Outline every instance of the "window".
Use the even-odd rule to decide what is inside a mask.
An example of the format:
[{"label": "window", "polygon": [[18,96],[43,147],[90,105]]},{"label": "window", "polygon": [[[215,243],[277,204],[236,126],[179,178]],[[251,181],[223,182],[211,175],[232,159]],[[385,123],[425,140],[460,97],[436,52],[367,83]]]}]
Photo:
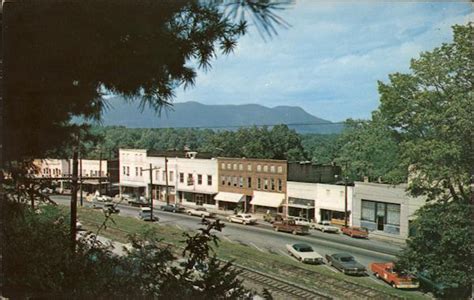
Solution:
[{"label": "window", "polygon": [[159,170],[156,170],[155,173],[155,178],[158,182],[159,180]]},{"label": "window", "polygon": [[247,179],[247,187],[250,188],[252,187],[252,179],[253,178],[249,177]]},{"label": "window", "polygon": [[283,167],[282,166],[278,166],[277,171],[277,172],[281,174],[282,172],[283,174]]},{"label": "window", "polygon": [[363,199],[362,203],[362,207],[361,218],[364,220],[368,221],[375,222],[375,204],[377,203],[370,201],[364,201]]},{"label": "window", "polygon": [[278,191],[282,191],[282,180],[280,179],[278,179]]},{"label": "window", "polygon": [[197,182],[198,180],[198,185],[202,185],[202,176],[203,175],[199,174],[197,175],[198,179]]},{"label": "window", "polygon": [[261,165],[257,165],[257,172],[261,172]]},{"label": "window", "polygon": [[231,178],[229,175],[227,178],[227,185],[230,186],[231,186]]},{"label": "window", "polygon": [[239,180],[239,187],[242,188],[243,186],[243,177],[240,177]]},{"label": "window", "polygon": [[248,172],[252,171],[252,164],[248,163],[250,164],[247,164],[247,171],[250,171]]},{"label": "window", "polygon": [[263,171],[266,172],[268,172],[268,166],[266,165],[263,166]]},{"label": "window", "polygon": [[243,169],[243,165],[241,162],[239,165],[239,170],[242,171]]},{"label": "window", "polygon": [[166,180],[166,175],[167,177],[166,172],[167,171],[162,171],[162,176],[163,180],[167,181]]},{"label": "window", "polygon": [[[123,166],[123,175],[125,175],[126,174],[126,166]],[[85,172],[83,172],[84,174]],[[85,171],[83,170],[83,171]]]},{"label": "window", "polygon": [[207,185],[210,186],[212,185],[212,175],[207,175]]},{"label": "window", "polygon": [[272,177],[271,180],[271,190],[275,190],[275,181]]},{"label": "window", "polygon": [[169,179],[172,183],[173,182],[174,174],[173,170],[172,172],[171,170],[169,173]]},{"label": "window", "polygon": [[227,169],[225,167],[225,163],[221,163],[221,169],[223,170]]},{"label": "window", "polygon": [[398,204],[386,204],[387,214],[387,224],[395,225],[399,226],[400,224],[400,205]]},{"label": "window", "polygon": [[237,165],[235,162],[233,165],[233,170],[237,170]]},{"label": "window", "polygon": [[140,167],[140,176],[143,176],[143,168]]},{"label": "window", "polygon": [[193,185],[194,183],[193,174],[189,173],[188,172],[187,185]]},{"label": "window", "polygon": [[270,166],[270,172],[275,173],[275,166],[271,165],[273,166]]},{"label": "window", "polygon": [[[139,168],[137,167],[135,167],[135,176],[138,176],[139,174]],[[91,174],[92,176],[92,172],[91,170]]]},{"label": "window", "polygon": [[257,189],[261,189],[261,178],[257,178]]},{"label": "window", "polygon": [[231,169],[231,164],[229,163],[227,163],[227,170],[231,170],[232,168]]},{"label": "window", "polygon": [[130,168],[131,167],[127,166],[127,174],[125,175],[129,176],[130,174]]},{"label": "window", "polygon": [[179,175],[179,181],[180,183],[184,183],[184,173],[180,172]]},{"label": "window", "polygon": [[264,178],[264,190],[267,190],[268,188],[268,179],[266,178]]},{"label": "window", "polygon": [[233,185],[235,187],[237,187],[237,177],[233,176],[235,177],[232,177]]},{"label": "window", "polygon": [[226,181],[226,177],[225,176],[221,176],[221,185],[225,185]]}]

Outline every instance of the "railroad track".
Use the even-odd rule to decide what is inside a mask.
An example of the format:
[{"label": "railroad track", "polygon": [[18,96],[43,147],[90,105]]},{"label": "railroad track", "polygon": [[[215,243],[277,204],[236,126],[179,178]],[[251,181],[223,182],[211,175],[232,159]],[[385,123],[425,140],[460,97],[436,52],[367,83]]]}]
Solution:
[{"label": "railroad track", "polygon": [[332,297],[312,289],[286,281],[276,277],[245,267],[233,263],[233,268],[239,271],[239,277],[245,281],[249,281],[249,283],[265,288],[270,292],[275,299],[333,299]]}]

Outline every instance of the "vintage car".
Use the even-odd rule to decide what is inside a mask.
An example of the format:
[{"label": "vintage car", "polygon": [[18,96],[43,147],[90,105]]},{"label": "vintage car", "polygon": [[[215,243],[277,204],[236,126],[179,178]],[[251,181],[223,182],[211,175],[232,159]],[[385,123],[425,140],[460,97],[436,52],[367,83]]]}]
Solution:
[{"label": "vintage car", "polygon": [[325,232],[337,233],[339,232],[339,228],[335,226],[331,225],[330,221],[322,221],[315,224],[314,223],[313,228],[320,231]]},{"label": "vintage car", "polygon": [[155,215],[153,214],[152,216],[152,212],[150,207],[142,207],[139,213],[138,218],[144,221],[150,221],[152,222],[159,221],[159,218]]},{"label": "vintage car", "polygon": [[295,235],[298,234],[305,234],[309,233],[309,227],[304,225],[300,225],[296,224],[294,220],[281,220],[283,221],[275,222],[273,223],[273,227],[275,231],[278,231],[289,232]]},{"label": "vintage car", "polygon": [[235,214],[237,215],[232,215],[227,218],[229,222],[233,223],[231,222],[240,223],[246,225],[251,224],[255,224],[257,223],[257,219],[255,218],[250,214]]},{"label": "vintage car", "polygon": [[268,213],[263,216],[264,221],[265,221],[272,224],[277,221],[282,221],[283,219],[283,218],[282,214],[281,214]]},{"label": "vintage car", "polygon": [[472,287],[460,287],[459,285],[452,283],[444,283],[440,281],[436,277],[431,275],[428,271],[424,270],[416,274],[418,280],[420,284],[420,288],[424,291],[431,292],[433,293],[435,297],[445,299],[467,299],[472,291]]},{"label": "vintage car", "polygon": [[317,264],[319,264],[324,263],[323,258],[320,254],[313,250],[313,248],[309,245],[301,243],[297,243],[299,244],[287,244],[286,247],[290,255],[294,256],[297,259],[304,263]]},{"label": "vintage car", "polygon": [[415,277],[410,275],[399,272],[396,271],[394,263],[390,262],[386,263],[370,263],[370,269],[373,273],[375,277],[383,280],[395,288],[404,289],[414,289],[419,287],[419,283]]},{"label": "vintage car", "polygon": [[93,201],[102,202],[112,202],[112,197],[105,195],[97,195],[93,197]]},{"label": "vintage car", "polygon": [[331,255],[326,255],[326,259],[328,264],[339,270],[345,274],[350,275],[366,275],[366,268],[355,260],[355,259],[352,255],[344,253],[336,253]]},{"label": "vintage car", "polygon": [[301,217],[297,217],[289,216],[288,219],[290,220],[294,220],[296,225],[303,225],[311,227],[311,224],[309,220],[305,218]]},{"label": "vintage car", "polygon": [[341,229],[341,232],[346,235],[353,237],[366,238],[368,238],[368,233],[367,229],[360,227],[347,227],[343,226]]},{"label": "vintage car", "polygon": [[210,218],[215,216],[215,214],[206,210],[206,208],[202,207],[199,207],[195,208],[189,208],[185,211],[188,215],[199,216],[203,218],[210,217]]},{"label": "vintage car", "polygon": [[176,204],[164,204],[166,205],[161,205],[160,208],[162,211],[166,211],[176,213],[180,213],[185,212],[185,208]]}]

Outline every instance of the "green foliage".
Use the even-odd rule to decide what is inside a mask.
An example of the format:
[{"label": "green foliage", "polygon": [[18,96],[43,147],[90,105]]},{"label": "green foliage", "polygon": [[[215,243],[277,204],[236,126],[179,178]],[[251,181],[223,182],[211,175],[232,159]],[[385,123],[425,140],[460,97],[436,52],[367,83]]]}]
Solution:
[{"label": "green foliage", "polygon": [[341,146],[340,138],[340,134],[305,134],[301,136],[303,148],[309,153],[309,158],[314,162],[324,164],[329,164],[333,162],[338,156],[339,150]]},{"label": "green foliage", "polygon": [[306,154],[300,137],[294,130],[290,130],[286,125],[279,125],[271,128],[263,127],[240,128],[236,131],[220,131],[189,129],[130,129],[122,127],[95,127],[92,131],[98,138],[99,142],[95,144],[84,144],[84,152],[88,157],[97,159],[99,155],[99,148],[103,153],[104,157],[112,158],[117,156],[119,148],[136,148],[152,150],[183,150],[186,146],[193,150],[211,153],[216,156],[260,158],[298,160],[306,160]]},{"label": "green foliage", "polygon": [[132,249],[126,251],[126,255],[120,256],[113,254],[111,246],[102,244],[90,233],[77,240],[75,253],[71,252],[71,242],[69,234],[69,218],[57,207],[43,204],[36,212],[23,204],[7,201],[9,213],[4,230],[6,247],[4,254],[6,281],[5,287],[8,295],[21,298],[27,296],[53,298],[83,299],[88,298],[111,298],[180,299],[248,299],[252,294],[242,286],[242,282],[237,277],[239,272],[232,268],[231,262],[223,262],[210,255],[213,248],[218,246],[218,239],[214,231],[220,231],[224,225],[218,222],[207,224],[199,233],[186,235],[185,249],[181,254],[172,246],[159,239],[155,231],[147,230],[141,235],[130,236]]},{"label": "green foliage", "polygon": [[413,222],[415,234],[407,242],[407,247],[402,254],[398,263],[400,267],[413,273],[428,270],[432,278],[436,281],[445,284],[446,286],[453,285],[466,288],[467,289],[474,279],[474,268],[472,264],[472,253],[474,253],[474,246],[472,238],[473,221],[472,217],[474,213],[473,207],[468,201],[461,199],[455,201],[441,202],[436,202],[430,203],[418,210],[416,214],[417,218]]},{"label": "green foliage", "polygon": [[410,166],[411,177],[409,189],[414,195],[427,195],[431,200],[442,197],[467,198],[471,169],[474,164],[474,130],[473,87],[474,77],[473,73],[474,65],[472,45],[472,36],[474,35],[473,22],[464,26],[458,25],[453,27],[454,35],[453,43],[445,44],[429,52],[422,53],[418,59],[413,59],[410,66],[412,74],[391,74],[389,83],[379,82],[379,91],[381,96],[380,115],[393,131],[400,135],[403,165]]},{"label": "green foliage", "polygon": [[347,166],[346,174],[351,178],[355,180],[362,180],[365,175],[372,181],[379,181],[393,183],[405,182],[407,174],[407,167],[401,164],[400,155],[401,150],[396,139],[396,135],[380,121],[375,113],[373,119],[369,121],[359,120],[347,120],[345,129],[339,139],[338,142],[340,146],[337,158],[334,160],[340,165]]}]

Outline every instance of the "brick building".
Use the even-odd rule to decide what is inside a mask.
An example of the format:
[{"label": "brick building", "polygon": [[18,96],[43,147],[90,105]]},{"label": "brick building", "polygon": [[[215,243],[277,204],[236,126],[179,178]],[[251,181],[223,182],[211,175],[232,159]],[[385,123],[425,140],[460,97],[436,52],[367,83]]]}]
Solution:
[{"label": "brick building", "polygon": [[226,158],[222,157],[218,159],[218,193],[215,197],[219,209],[230,210],[238,207],[246,211],[265,213],[266,211],[283,212],[286,192],[287,168],[287,162],[283,160],[236,158]]}]

